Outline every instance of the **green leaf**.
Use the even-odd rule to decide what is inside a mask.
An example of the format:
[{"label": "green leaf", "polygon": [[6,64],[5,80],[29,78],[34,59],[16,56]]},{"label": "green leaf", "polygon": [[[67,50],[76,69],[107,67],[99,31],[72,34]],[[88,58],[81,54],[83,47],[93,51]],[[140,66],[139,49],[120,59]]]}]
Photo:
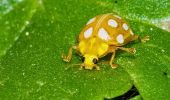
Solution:
[{"label": "green leaf", "polygon": [[[21,99],[49,99],[90,100],[97,100],[107,98],[113,98],[121,95],[125,93],[134,85],[138,90],[141,98],[146,99],[153,100],[157,99],[166,100],[170,99],[169,93],[170,89],[170,50],[169,39],[170,33],[161,29],[156,27],[153,23],[153,20],[158,20],[163,18],[167,18],[170,14],[169,10],[170,2],[169,0],[165,1],[157,0],[153,1],[143,0],[121,0],[117,1],[111,0],[93,0],[89,1],[85,0],[69,0],[65,1],[55,0],[28,0],[18,1],[20,0],[13,1],[7,0],[13,8],[13,9],[7,12],[8,5],[6,7],[0,5],[0,81],[0,99],[4,100],[7,99],[12,99],[16,100]],[[113,69],[108,65],[100,64],[101,69],[100,71],[92,70],[79,70],[79,66],[74,67],[74,64],[81,63],[79,54],[78,56],[74,51],[72,61],[68,63],[63,62],[61,58],[61,54],[67,51],[70,46],[76,43],[76,38],[84,25],[91,18],[99,14],[105,13],[109,13],[114,12],[125,18],[129,22],[134,33],[144,36],[149,35],[151,40],[146,43],[134,42],[127,44],[126,47],[134,47],[137,49],[137,53],[133,55],[120,51],[118,51],[114,62],[120,65],[117,69]],[[103,60],[107,60],[107,58],[103,58]]]},{"label": "green leaf", "polygon": [[141,96],[139,95],[136,96],[130,99],[131,100],[142,100]]},{"label": "green leaf", "polygon": [[14,3],[18,5],[14,6],[10,3],[13,1],[10,1],[2,0],[0,4],[0,8],[2,11],[0,10],[0,56],[5,55],[7,50],[11,48],[12,47],[14,42],[17,41],[20,35],[28,24],[29,24],[31,18],[35,12],[37,5],[36,1],[30,0],[24,2],[18,3],[17,4],[17,0]]}]

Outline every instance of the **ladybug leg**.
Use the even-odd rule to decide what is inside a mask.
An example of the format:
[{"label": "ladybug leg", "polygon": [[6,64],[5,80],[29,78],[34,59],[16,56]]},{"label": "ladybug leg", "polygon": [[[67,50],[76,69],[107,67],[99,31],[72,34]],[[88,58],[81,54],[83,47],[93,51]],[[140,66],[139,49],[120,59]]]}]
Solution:
[{"label": "ladybug leg", "polygon": [[107,53],[112,53],[112,55],[109,62],[110,66],[114,69],[117,68],[118,65],[117,64],[113,64],[113,63],[115,56],[115,55],[117,48],[116,46],[110,46]]},{"label": "ladybug leg", "polygon": [[116,48],[127,52],[128,52],[132,54],[135,54],[136,53],[136,49],[134,48],[126,48],[122,47],[118,47]]},{"label": "ladybug leg", "polygon": [[72,49],[77,49],[77,46],[73,46],[69,48],[68,55],[62,54],[62,56],[61,56],[63,60],[63,61],[67,62],[71,62],[70,61],[72,57]]},{"label": "ladybug leg", "polygon": [[84,67],[83,63],[82,65],[81,63],[79,70],[82,70]]},{"label": "ladybug leg", "polygon": [[146,36],[142,38],[139,37],[140,41],[143,43],[144,43],[148,41],[149,41],[149,36]]},{"label": "ladybug leg", "polygon": [[111,67],[115,69],[115,67],[116,69],[118,65],[116,64],[111,63],[114,61],[115,56],[115,52],[116,51],[112,52],[112,55],[109,63]]},{"label": "ladybug leg", "polygon": [[146,36],[142,38],[140,36],[136,35],[134,35],[131,41],[137,40],[137,39],[141,41],[142,43],[146,43],[144,42],[149,41],[149,36]]},{"label": "ladybug leg", "polygon": [[100,70],[100,67],[96,65],[93,67],[97,70]]}]

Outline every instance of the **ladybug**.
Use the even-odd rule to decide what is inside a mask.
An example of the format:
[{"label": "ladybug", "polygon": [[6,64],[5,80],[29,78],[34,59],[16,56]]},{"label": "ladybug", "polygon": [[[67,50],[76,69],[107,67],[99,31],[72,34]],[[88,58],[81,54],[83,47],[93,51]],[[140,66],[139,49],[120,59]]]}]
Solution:
[{"label": "ladybug", "polygon": [[80,68],[88,69],[92,70],[90,69],[96,68],[97,70],[101,69],[97,65],[99,58],[103,57],[110,53],[112,54],[109,63],[112,68],[116,68],[118,66],[117,65],[112,63],[115,57],[116,50],[120,49],[121,50],[134,54],[136,52],[135,48],[126,48],[121,46],[123,46],[130,42],[138,39],[142,42],[147,42],[145,41],[149,40],[149,36],[145,36],[143,39],[137,35],[134,34],[126,21],[123,20],[120,16],[111,13],[105,14],[99,15],[89,20],[85,26],[80,33],[79,36],[78,40],[78,44],[71,47],[70,48],[67,56],[63,54],[62,57],[65,62],[69,62],[71,60],[72,56],[72,49],[76,49],[76,51],[80,53],[83,57],[82,59],[83,63],[81,65],[80,63]]}]

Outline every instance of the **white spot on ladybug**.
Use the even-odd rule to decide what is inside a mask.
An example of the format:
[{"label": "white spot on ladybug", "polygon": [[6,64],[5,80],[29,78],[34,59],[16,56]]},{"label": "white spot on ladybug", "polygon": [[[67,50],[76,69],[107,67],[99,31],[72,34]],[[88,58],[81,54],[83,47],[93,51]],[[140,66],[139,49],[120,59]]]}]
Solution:
[{"label": "white spot on ladybug", "polygon": [[84,32],[84,37],[87,38],[88,38],[92,35],[93,29],[92,27],[88,29]]},{"label": "white spot on ladybug", "polygon": [[108,25],[112,27],[116,27],[115,28],[119,25],[118,24],[115,20],[111,19],[108,21]]},{"label": "white spot on ladybug", "polygon": [[124,43],[124,39],[122,34],[119,34],[116,38],[117,42],[121,44]]},{"label": "white spot on ladybug", "polygon": [[119,19],[121,19],[121,17],[117,15],[115,15],[113,16]]},{"label": "white spot on ladybug", "polygon": [[91,19],[87,22],[86,26],[87,25],[92,23],[97,19],[95,17]]},{"label": "white spot on ladybug", "polygon": [[130,34],[133,35],[135,34],[131,31],[133,30],[130,30]]},{"label": "white spot on ladybug", "polygon": [[123,29],[127,31],[129,28],[127,24],[125,22],[122,27],[123,27]]},{"label": "white spot on ladybug", "polygon": [[111,38],[108,33],[104,28],[100,28],[98,34],[98,36],[102,39],[107,41],[111,39]]}]

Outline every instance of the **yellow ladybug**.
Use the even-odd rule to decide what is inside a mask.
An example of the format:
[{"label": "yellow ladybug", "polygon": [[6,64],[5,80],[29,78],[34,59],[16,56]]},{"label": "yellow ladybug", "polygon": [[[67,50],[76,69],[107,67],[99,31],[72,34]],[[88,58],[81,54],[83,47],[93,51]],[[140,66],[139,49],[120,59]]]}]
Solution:
[{"label": "yellow ladybug", "polygon": [[123,20],[120,16],[109,13],[110,14],[105,14],[99,15],[89,20],[79,35],[79,40],[78,38],[79,43],[78,44],[71,47],[70,48],[68,54],[69,55],[62,55],[63,60],[67,62],[68,62],[71,60],[72,56],[72,49],[76,49],[83,57],[83,62],[84,63],[80,64],[80,68],[90,69],[96,68],[97,70],[101,69],[97,66],[97,63],[99,59],[100,58],[107,55],[107,54],[111,53],[112,55],[110,60],[109,63],[112,68],[116,68],[116,64],[112,64],[112,63],[114,59],[116,50],[120,49],[130,53],[134,53],[136,52],[135,48],[127,48],[121,47],[124,45],[130,42],[138,39],[142,42],[149,40],[149,36],[147,36],[142,39],[137,35],[134,34],[130,28],[126,21]]}]

